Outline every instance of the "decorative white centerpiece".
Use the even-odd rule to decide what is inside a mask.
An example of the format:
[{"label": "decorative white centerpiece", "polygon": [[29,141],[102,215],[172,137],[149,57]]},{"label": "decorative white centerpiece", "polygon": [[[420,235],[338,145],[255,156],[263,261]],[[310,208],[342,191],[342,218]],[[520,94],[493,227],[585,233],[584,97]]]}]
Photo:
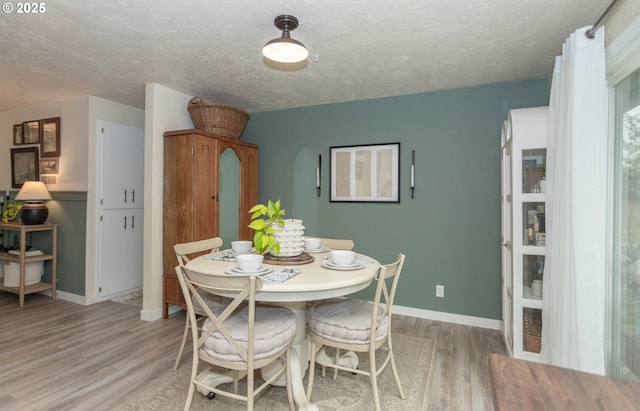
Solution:
[{"label": "decorative white centerpiece", "polygon": [[303,221],[299,219],[285,219],[283,228],[277,225],[273,226],[276,231],[274,236],[280,247],[278,252],[270,251],[271,254],[280,257],[292,257],[301,255],[304,250],[304,227],[302,224]]},{"label": "decorative white centerpiece", "polygon": [[255,230],[253,242],[257,253],[262,254],[269,252],[271,255],[279,257],[295,257],[303,254],[304,250],[304,227],[301,220],[297,219],[283,219],[285,210],[281,209],[281,204],[279,200],[275,202],[268,200],[267,204],[257,204],[250,209],[251,217],[251,221],[248,227]]}]

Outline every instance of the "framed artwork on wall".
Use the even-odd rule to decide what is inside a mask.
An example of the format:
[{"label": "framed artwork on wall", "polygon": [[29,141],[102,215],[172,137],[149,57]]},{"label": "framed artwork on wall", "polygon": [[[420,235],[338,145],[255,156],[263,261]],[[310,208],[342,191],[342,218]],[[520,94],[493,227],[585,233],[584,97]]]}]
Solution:
[{"label": "framed artwork on wall", "polygon": [[13,144],[15,145],[19,145],[23,144],[23,129],[22,124],[17,124],[13,126]]},{"label": "framed artwork on wall", "polygon": [[12,188],[21,188],[24,182],[29,181],[39,181],[39,172],[38,149],[37,147],[29,147],[27,148],[19,148],[11,149],[11,168]]},{"label": "framed artwork on wall", "polygon": [[42,159],[41,157],[40,162],[40,169],[39,171],[40,175],[47,174],[59,174],[59,163],[57,158],[48,158]]},{"label": "framed artwork on wall", "polygon": [[400,143],[384,143],[386,144],[330,147],[330,202],[383,202],[400,203],[399,195]]},{"label": "framed artwork on wall", "polygon": [[40,133],[41,137],[40,142],[41,147],[40,154],[41,158],[58,157],[60,156],[60,117],[52,118],[40,120]]},{"label": "framed artwork on wall", "polygon": [[22,122],[23,133],[22,131],[23,139],[23,144],[36,144],[40,143],[40,122],[37,120],[34,121]]}]

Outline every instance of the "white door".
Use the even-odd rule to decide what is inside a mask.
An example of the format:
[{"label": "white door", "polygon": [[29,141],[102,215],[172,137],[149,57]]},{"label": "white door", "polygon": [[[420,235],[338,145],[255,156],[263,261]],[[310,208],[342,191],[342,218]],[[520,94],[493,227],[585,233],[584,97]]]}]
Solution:
[{"label": "white door", "polygon": [[100,120],[96,123],[100,158],[99,216],[98,263],[97,283],[99,299],[103,300],[132,291],[141,289],[143,281],[142,264],[143,242],[143,215],[144,199],[143,195],[144,165],[144,129]]},{"label": "white door", "polygon": [[103,211],[101,224],[102,238],[102,257],[100,261],[101,297],[106,298],[142,288],[142,271],[143,267],[142,254],[144,209],[112,209]]},{"label": "white door", "polygon": [[144,129],[105,121],[98,121],[98,135],[102,143],[102,209],[143,208],[144,154]]}]

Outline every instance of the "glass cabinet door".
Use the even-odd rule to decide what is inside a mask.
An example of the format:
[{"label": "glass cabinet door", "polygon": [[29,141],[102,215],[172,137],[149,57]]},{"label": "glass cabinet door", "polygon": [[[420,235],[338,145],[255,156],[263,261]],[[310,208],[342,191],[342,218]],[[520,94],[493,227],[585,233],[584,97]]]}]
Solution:
[{"label": "glass cabinet door", "polygon": [[546,168],[546,149],[543,148],[539,149],[526,149],[522,151],[522,193],[544,193],[546,189],[546,182],[545,178]]}]

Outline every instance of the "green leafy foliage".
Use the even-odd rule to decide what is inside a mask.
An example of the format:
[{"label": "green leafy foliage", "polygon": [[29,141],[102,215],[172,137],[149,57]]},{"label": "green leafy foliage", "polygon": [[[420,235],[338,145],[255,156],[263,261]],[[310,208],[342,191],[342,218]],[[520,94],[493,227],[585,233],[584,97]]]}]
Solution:
[{"label": "green leafy foliage", "polygon": [[262,254],[271,249],[275,254],[279,253],[280,246],[274,236],[276,230],[274,224],[284,228],[284,218],[285,210],[282,210],[280,200],[278,200],[274,203],[269,199],[267,205],[261,204],[257,204],[250,209],[251,221],[248,227],[255,231],[253,242],[257,253]]}]

